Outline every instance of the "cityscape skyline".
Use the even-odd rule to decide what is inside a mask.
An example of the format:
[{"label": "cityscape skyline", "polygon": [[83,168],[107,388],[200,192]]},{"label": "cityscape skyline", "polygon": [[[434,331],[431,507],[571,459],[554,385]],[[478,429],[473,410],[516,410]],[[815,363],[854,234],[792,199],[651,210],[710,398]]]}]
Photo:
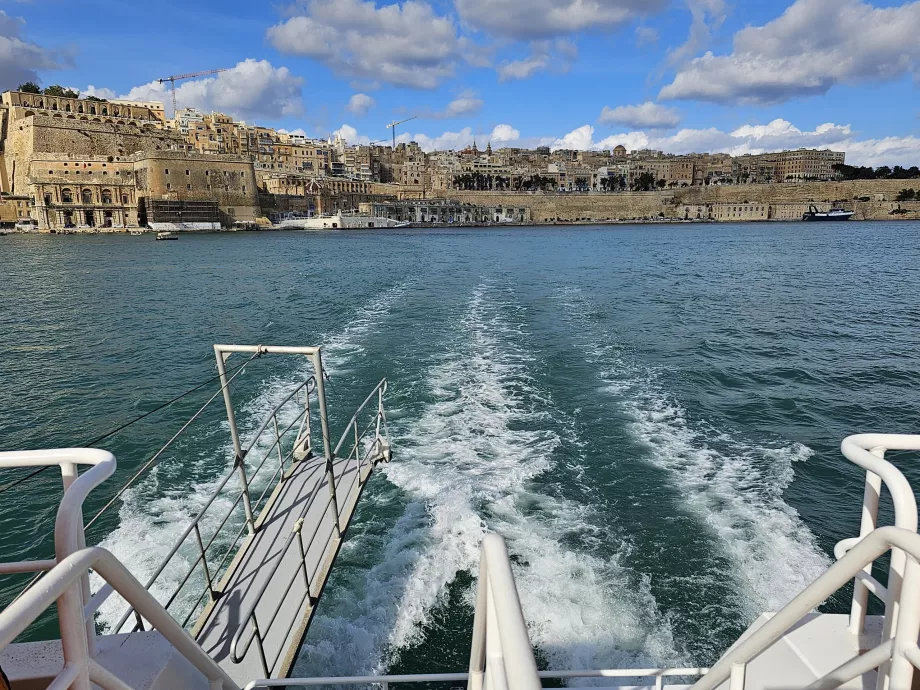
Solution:
[{"label": "cityscape skyline", "polygon": [[[722,0],[568,0],[524,3],[517,0],[402,2],[305,0],[277,10],[231,2],[164,3],[157,15],[110,0],[86,0],[80,13],[61,12],[60,1],[0,2],[0,91],[33,79],[45,86],[58,83],[87,95],[163,101],[172,115],[168,87],[156,78],[220,66],[227,72],[177,83],[178,107],[193,107],[311,137],[326,138],[337,133],[353,144],[389,141],[388,121],[415,117],[398,130],[397,142],[417,141],[424,151],[465,148],[475,140],[481,145],[599,150],[624,145],[628,150],[655,149],[675,154],[721,152],[737,155],[803,147],[840,149],[854,165],[914,165],[920,156],[913,76],[920,50],[912,39],[920,25],[920,2],[816,0],[730,4]],[[899,106],[880,110],[876,104],[887,101]]]}]

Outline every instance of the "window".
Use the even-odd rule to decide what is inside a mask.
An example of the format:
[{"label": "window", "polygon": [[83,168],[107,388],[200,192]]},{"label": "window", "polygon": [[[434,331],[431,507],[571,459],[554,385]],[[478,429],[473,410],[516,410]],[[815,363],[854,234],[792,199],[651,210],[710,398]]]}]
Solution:
[{"label": "window", "polygon": [[110,190],[103,190],[102,195],[102,204],[112,204],[112,194]]},{"label": "window", "polygon": [[164,170],[164,174],[169,175],[169,170],[168,168]]},{"label": "window", "polygon": [[51,171],[50,169],[48,172],[49,175],[52,175],[53,173],[52,169]]},{"label": "window", "polygon": [[169,183],[166,184],[166,189],[169,190],[171,190],[171,184]]},{"label": "window", "polygon": [[187,168],[185,172],[186,176],[190,176],[190,170],[188,169]]},{"label": "window", "polygon": [[82,203],[87,205],[93,203],[92,196],[92,192],[88,189],[84,189],[81,194]]},{"label": "window", "polygon": [[191,184],[187,184],[186,187],[186,189],[190,191],[192,189],[192,185]]},{"label": "window", "polygon": [[243,185],[242,188],[242,193],[246,193],[246,185]]}]

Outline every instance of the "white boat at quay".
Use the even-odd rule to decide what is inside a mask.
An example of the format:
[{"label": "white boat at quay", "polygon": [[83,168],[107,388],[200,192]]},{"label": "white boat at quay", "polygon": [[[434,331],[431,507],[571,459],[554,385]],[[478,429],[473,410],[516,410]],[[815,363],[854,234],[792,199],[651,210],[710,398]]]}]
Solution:
[{"label": "white boat at quay", "polygon": [[276,227],[282,229],[320,230],[327,229],[357,229],[380,228],[409,227],[409,223],[396,221],[388,218],[345,213],[338,213],[333,215],[306,217],[287,217],[277,223]]},{"label": "white boat at quay", "polygon": [[[538,669],[508,550],[501,535],[489,533],[482,540],[468,666],[449,673],[315,678],[289,677],[364,489],[380,465],[394,461],[385,408],[387,380],[366,387],[370,392],[335,438],[329,428],[321,347],[214,345],[217,373],[212,397],[152,458],[157,459],[213,401],[223,399],[233,458],[208,500],[188,523],[152,576],[143,584],[107,548],[86,546],[85,528],[118,502],[113,499],[85,524],[85,502],[92,496],[112,496],[117,459],[105,449],[73,448],[0,452],[0,473],[9,474],[5,486],[21,483],[21,473],[47,467],[61,472],[63,489],[54,523],[54,554],[43,560],[0,561],[0,575],[36,574],[25,590],[0,613],[0,664],[13,690],[133,690],[251,690],[276,687],[422,688],[443,686],[473,690],[534,690],[563,681],[612,688],[719,690],[831,690],[911,690],[920,664],[920,539],[915,491],[897,466],[906,451],[920,451],[920,435],[860,434],[842,440],[841,456],[865,473],[863,503],[850,506],[862,518],[859,532],[834,547],[835,562],[778,612],[764,611],[711,667],[657,668]],[[230,385],[241,371],[265,355],[306,359],[303,378],[274,407],[264,410],[257,430],[238,429]],[[52,606],[56,606],[60,640],[16,642],[19,637]],[[819,613],[817,607],[842,590],[847,591],[849,614]],[[105,603],[118,606],[120,620],[101,633],[94,618]],[[885,584],[873,575],[873,566],[890,563]],[[879,515],[879,500],[884,488],[893,506]],[[21,536],[24,545],[44,525],[30,525]],[[144,473],[141,469],[114,494],[119,497]],[[186,583],[194,591],[178,604],[176,596]],[[15,525],[17,516],[7,510],[5,525]],[[51,492],[51,484],[45,481],[34,491]],[[879,524],[889,514],[894,524]],[[90,571],[99,589],[91,589]]]}]

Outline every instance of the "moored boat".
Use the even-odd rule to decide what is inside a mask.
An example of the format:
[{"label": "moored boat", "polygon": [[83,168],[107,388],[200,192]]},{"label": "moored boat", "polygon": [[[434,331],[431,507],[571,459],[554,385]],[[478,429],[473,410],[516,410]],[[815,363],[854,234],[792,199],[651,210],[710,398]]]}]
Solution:
[{"label": "moored boat", "polygon": [[848,211],[844,209],[836,207],[832,207],[829,211],[818,211],[816,206],[810,205],[808,211],[803,214],[803,221],[841,221],[848,220],[856,213],[853,211]]},{"label": "moored boat", "polygon": [[156,234],[156,240],[160,241],[161,240],[178,240],[179,238],[178,234],[173,232],[167,232],[161,231]]}]

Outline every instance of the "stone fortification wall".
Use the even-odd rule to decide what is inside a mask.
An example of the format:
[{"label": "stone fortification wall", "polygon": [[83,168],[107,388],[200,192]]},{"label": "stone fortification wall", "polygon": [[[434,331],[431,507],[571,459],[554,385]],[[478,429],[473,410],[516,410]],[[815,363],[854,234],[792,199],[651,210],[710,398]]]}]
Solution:
[{"label": "stone fortification wall", "polygon": [[235,221],[252,222],[260,216],[258,188],[253,163],[249,159],[237,156],[197,154],[174,151],[154,151],[136,155],[134,167],[137,181],[138,195],[153,198],[183,200],[216,201],[225,217],[222,221],[228,225]]},{"label": "stone fortification wall", "polygon": [[856,212],[855,218],[860,220],[907,219],[920,217],[913,209],[917,204],[913,202],[896,202],[896,197],[903,188],[920,189],[920,180],[871,180],[867,181],[792,183],[696,187],[648,192],[574,194],[570,193],[538,194],[491,192],[437,191],[434,196],[485,206],[513,205],[531,208],[533,222],[634,220],[664,216],[670,218],[710,219],[727,222],[754,220],[786,220],[799,219],[812,203],[823,209],[836,202]]},{"label": "stone fortification wall", "polygon": [[100,156],[124,157],[140,151],[153,151],[173,149],[186,146],[180,133],[158,128],[154,125],[139,126],[133,123],[126,125],[66,119],[36,115],[8,123],[5,151],[6,169],[11,179],[11,191],[25,190],[28,182],[29,163],[35,153],[46,153],[58,155],[63,151],[76,158]]}]

